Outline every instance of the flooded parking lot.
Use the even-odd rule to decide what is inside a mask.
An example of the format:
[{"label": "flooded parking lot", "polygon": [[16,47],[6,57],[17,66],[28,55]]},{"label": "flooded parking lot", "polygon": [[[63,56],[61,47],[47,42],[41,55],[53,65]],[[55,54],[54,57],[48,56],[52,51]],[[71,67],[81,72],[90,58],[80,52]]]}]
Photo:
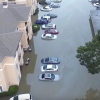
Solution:
[{"label": "flooded parking lot", "polygon": [[[84,43],[92,40],[92,36],[89,21],[89,16],[90,10],[95,9],[87,0],[72,0],[68,1],[66,0],[62,0],[61,4],[60,2],[61,7],[59,8],[54,9],[49,13],[57,14],[58,16],[58,18],[54,19],[52,19],[51,23],[53,23],[57,25],[57,28],[59,32],[58,37],[56,40],[52,40],[48,41],[44,40],[41,39],[41,35],[45,32],[42,30],[40,30],[37,35],[33,37],[34,44],[35,54],[37,54],[37,59],[35,67],[34,74],[31,73],[27,75],[27,81],[28,85],[32,85],[30,87],[30,92],[33,96],[34,100],[81,100],[100,100],[100,74],[92,75],[88,73],[86,68],[85,67],[80,65],[78,59],[76,59],[76,51],[78,46],[86,44]],[[38,77],[42,72],[40,71],[40,67],[42,66],[41,62],[40,62],[42,58],[46,58],[44,57],[57,57],[61,58],[61,64],[57,65],[59,66],[59,70],[56,72],[52,72],[59,75],[60,76],[60,80],[56,82],[49,82],[39,81]],[[44,12],[40,11],[38,15],[38,17],[48,13],[49,12]],[[40,9],[40,4],[39,7]]]}]

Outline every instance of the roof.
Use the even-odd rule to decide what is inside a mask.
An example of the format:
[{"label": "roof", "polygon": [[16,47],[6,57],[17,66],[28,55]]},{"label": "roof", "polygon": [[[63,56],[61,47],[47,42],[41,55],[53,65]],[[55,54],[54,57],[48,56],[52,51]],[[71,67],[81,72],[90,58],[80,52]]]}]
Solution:
[{"label": "roof", "polygon": [[1,34],[4,33],[14,32],[16,29],[20,21],[27,21],[28,19],[29,14],[31,9],[31,7],[26,7],[25,5],[19,6],[21,5],[16,5],[15,7],[15,4],[10,5],[12,4],[8,5],[8,8],[3,8],[3,6],[4,5],[0,4],[0,32]]},{"label": "roof", "polygon": [[92,22],[95,34],[98,34],[98,30],[100,30],[100,10],[91,10],[90,13],[90,15]]},{"label": "roof", "polygon": [[51,78],[51,74],[49,73],[45,73],[45,78]]},{"label": "roof", "polygon": [[12,33],[0,34],[0,62],[2,62],[2,60],[3,60],[5,56],[14,56],[14,54],[15,54],[19,44],[20,40],[21,40],[22,32],[14,32]]}]

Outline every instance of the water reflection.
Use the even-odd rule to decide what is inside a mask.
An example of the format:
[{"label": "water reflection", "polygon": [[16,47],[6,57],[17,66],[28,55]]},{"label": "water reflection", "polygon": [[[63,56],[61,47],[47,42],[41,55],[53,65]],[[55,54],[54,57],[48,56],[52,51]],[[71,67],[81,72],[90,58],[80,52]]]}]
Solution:
[{"label": "water reflection", "polygon": [[87,91],[86,92],[85,98],[79,99],[75,99],[78,100],[100,100],[100,91],[96,90],[98,89],[95,90],[91,88]]}]

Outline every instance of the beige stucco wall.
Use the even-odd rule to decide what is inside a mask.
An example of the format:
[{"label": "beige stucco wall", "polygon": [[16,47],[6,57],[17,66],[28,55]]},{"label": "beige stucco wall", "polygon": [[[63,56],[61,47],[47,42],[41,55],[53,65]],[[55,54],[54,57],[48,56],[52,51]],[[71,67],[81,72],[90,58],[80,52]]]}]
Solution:
[{"label": "beige stucco wall", "polygon": [[[16,56],[14,57],[5,57],[3,61],[2,62],[1,64],[0,62],[0,68],[1,66],[0,73],[0,86],[4,87],[3,88],[3,91],[8,91],[9,87],[9,86],[14,85],[19,85],[20,80],[21,76],[20,65],[22,65],[24,63],[23,58],[24,53],[22,48],[21,47],[21,43],[20,41],[18,51],[16,51]],[[21,54],[21,58],[19,62],[18,55]]]}]

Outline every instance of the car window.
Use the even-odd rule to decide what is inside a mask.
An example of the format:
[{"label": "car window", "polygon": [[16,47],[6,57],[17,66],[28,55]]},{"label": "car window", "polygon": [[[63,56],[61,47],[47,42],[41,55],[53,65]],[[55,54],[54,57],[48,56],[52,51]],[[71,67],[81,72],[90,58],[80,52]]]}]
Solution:
[{"label": "car window", "polygon": [[42,35],[45,36],[47,34]]},{"label": "car window", "polygon": [[45,74],[42,74],[42,78],[46,77],[45,76]]},{"label": "car window", "polygon": [[49,61],[49,58],[46,58],[45,61]]},{"label": "car window", "polygon": [[15,96],[13,100],[18,100],[18,96]]},{"label": "car window", "polygon": [[53,65],[54,70],[56,67],[56,65]]},{"label": "car window", "polygon": [[44,65],[43,67],[44,71],[47,67],[47,65]]},{"label": "car window", "polygon": [[53,74],[51,74],[51,78],[54,79],[55,79],[55,75]]},{"label": "car window", "polygon": [[46,69],[48,70],[52,70],[52,68],[48,68],[50,69]]}]

